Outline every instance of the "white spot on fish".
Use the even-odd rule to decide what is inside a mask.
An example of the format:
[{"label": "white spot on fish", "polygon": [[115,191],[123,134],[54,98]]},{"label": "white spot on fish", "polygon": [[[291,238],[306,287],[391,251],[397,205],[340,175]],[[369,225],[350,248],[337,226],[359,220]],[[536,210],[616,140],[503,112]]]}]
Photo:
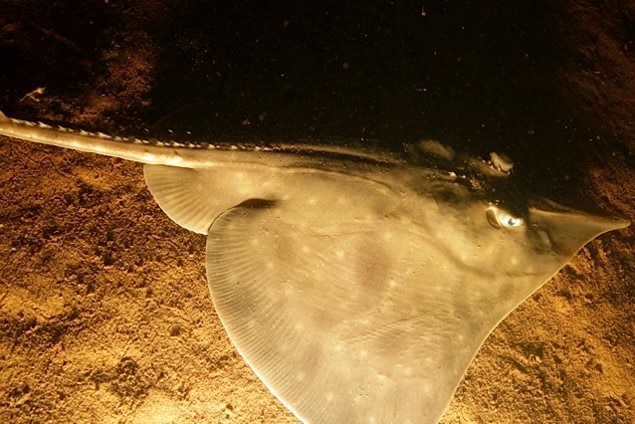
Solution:
[{"label": "white spot on fish", "polygon": [[147,163],[154,163],[156,158],[154,154],[147,152],[142,155],[143,160]]}]

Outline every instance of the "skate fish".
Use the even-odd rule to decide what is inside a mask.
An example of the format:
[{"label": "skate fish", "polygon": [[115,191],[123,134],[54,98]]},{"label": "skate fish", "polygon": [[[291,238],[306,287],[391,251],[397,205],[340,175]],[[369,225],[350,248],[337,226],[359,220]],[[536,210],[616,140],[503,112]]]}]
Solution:
[{"label": "skate fish", "polygon": [[234,346],[272,393],[301,420],[308,423],[435,423],[440,419],[464,373],[485,338],[509,312],[551,278],[584,245],[601,233],[629,226],[629,222],[579,212],[546,200],[505,203],[499,181],[509,180],[513,163],[505,155],[491,154],[491,162],[462,157],[438,142],[428,141],[409,146],[408,154],[384,153],[351,148],[302,145],[251,146],[163,142],[111,136],[8,118],[0,112],[0,135],[142,162],[149,190],[165,213],[180,226],[207,236],[206,268],[209,287],[216,310]]}]

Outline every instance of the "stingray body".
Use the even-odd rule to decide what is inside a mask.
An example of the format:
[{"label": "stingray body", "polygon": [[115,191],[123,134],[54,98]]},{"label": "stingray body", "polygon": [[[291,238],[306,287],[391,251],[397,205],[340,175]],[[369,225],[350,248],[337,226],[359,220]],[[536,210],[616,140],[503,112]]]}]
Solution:
[{"label": "stingray body", "polygon": [[[548,202],[513,206],[514,213],[488,196],[489,181],[507,177],[506,173],[475,160],[465,160],[464,176],[449,171],[457,155],[437,143],[423,143],[418,150],[433,158],[428,163],[445,163],[445,170],[391,154],[379,154],[350,149],[303,146],[279,146],[266,148],[165,143],[114,137],[17,120],[0,115],[0,135],[143,162],[147,185],[162,209],[179,225],[207,236],[207,278],[215,306],[233,344],[269,389],[302,421],[316,423],[437,423],[467,368],[485,338],[507,314],[557,272],[584,244],[603,232],[627,226],[628,222],[588,215]],[[495,161],[507,172],[512,163],[497,156]]]}]

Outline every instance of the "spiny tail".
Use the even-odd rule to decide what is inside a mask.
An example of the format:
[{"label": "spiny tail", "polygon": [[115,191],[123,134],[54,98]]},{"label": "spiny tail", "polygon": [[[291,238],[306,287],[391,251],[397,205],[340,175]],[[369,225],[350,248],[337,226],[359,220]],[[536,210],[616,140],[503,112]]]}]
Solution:
[{"label": "spiny tail", "polygon": [[148,164],[167,165],[181,167],[208,167],[239,159],[234,156],[243,152],[233,151],[232,146],[218,146],[210,144],[181,143],[169,141],[147,140],[130,137],[111,136],[100,132],[91,132],[83,130],[75,130],[60,126],[53,126],[40,122],[32,122],[8,117],[0,111],[0,134],[8,137],[87,152],[100,154]]},{"label": "spiny tail", "polygon": [[332,158],[360,160],[364,159],[374,163],[395,164],[403,162],[402,158],[384,153],[380,154],[338,146],[294,144],[288,145],[282,144],[271,146],[245,145],[238,143],[186,143],[171,141],[148,140],[131,137],[110,136],[104,133],[70,129],[62,126],[53,126],[40,122],[32,122],[8,117],[0,111],[0,135],[33,142],[115,157],[153,165],[165,165],[188,168],[212,168],[222,164],[230,165],[240,163],[240,167],[261,166],[297,166],[299,162],[306,163],[307,157],[322,164],[322,155]]}]

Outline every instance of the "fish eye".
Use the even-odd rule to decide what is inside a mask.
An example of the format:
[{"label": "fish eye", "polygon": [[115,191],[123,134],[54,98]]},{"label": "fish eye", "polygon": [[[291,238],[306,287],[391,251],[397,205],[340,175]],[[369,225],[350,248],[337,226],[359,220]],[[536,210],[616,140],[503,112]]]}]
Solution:
[{"label": "fish eye", "polygon": [[504,227],[512,228],[521,226],[523,222],[522,218],[518,218],[508,214],[502,214],[499,218],[499,219]]},{"label": "fish eye", "polygon": [[491,206],[487,208],[486,215],[489,223],[496,228],[518,228],[524,226],[524,220],[511,214],[507,211],[500,209],[495,206]]}]

